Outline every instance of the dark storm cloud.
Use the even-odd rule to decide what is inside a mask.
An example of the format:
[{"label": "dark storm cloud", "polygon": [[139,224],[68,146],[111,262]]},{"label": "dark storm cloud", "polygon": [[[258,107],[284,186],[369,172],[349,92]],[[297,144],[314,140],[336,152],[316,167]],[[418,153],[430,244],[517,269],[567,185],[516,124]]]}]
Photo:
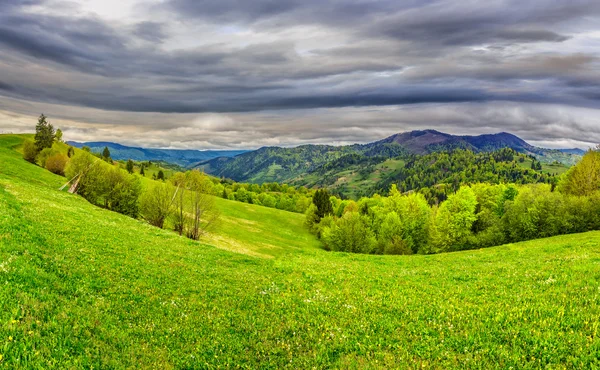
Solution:
[{"label": "dark storm cloud", "polygon": [[212,22],[220,23],[225,22],[236,24],[251,24],[260,23],[264,26],[273,27],[285,27],[291,24],[320,24],[347,25],[351,22],[357,22],[375,14],[382,14],[392,11],[410,8],[419,4],[424,4],[428,2],[424,0],[388,1],[353,0],[331,0],[327,1],[315,0],[255,0],[251,1],[243,0],[171,0],[166,3],[165,8],[173,10],[185,17],[199,18]]},{"label": "dark storm cloud", "polygon": [[[361,114],[351,130],[341,124],[329,128],[324,120],[318,126],[295,123],[311,132],[292,131],[298,143],[321,137],[350,141],[369,136],[377,124],[385,128],[380,135],[403,128],[384,125],[397,118],[371,113],[372,107],[424,105],[468,105],[472,111],[484,114],[477,106],[502,101],[518,104],[543,103],[596,108],[600,107],[597,87],[600,82],[599,49],[581,47],[586,34],[599,30],[600,2],[593,0],[556,1],[552,0],[461,1],[329,0],[167,0],[151,7],[139,3],[134,19],[112,20],[77,9],[76,3],[63,3],[63,10],[51,12],[57,1],[0,1],[0,94],[20,99],[114,111],[180,113],[226,113],[286,110],[295,113],[323,108],[363,108],[370,113]],[[486,120],[500,131],[514,129],[531,138],[553,122],[547,114],[538,120],[514,116],[515,123],[534,122],[530,133],[519,126],[505,128],[491,113]],[[447,111],[430,121],[424,113],[400,116],[413,127],[443,129],[443,119],[452,120]],[[286,136],[284,127],[273,123],[260,129],[257,123],[252,129],[270,137]],[[482,125],[481,120],[466,120],[467,113],[458,115],[452,127]],[[175,126],[184,138],[191,133],[167,119],[161,131]],[[235,136],[215,138],[211,145],[224,145]],[[214,130],[244,131],[228,125],[216,125]],[[565,133],[557,130],[544,134],[552,139]],[[524,110],[526,114],[542,117],[540,110]],[[293,121],[284,113],[277,118]],[[284,144],[295,142],[291,136]],[[346,123],[354,116],[345,115]]]}]

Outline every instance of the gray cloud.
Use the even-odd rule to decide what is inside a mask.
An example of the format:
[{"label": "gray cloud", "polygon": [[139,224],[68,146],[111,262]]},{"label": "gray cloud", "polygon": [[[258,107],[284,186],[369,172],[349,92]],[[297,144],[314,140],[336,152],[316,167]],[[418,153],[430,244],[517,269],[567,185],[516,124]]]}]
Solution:
[{"label": "gray cloud", "polygon": [[[136,14],[114,18],[91,11],[85,3],[31,0],[0,2],[0,94],[15,99],[119,112],[154,112],[176,114],[233,114],[289,110],[275,116],[290,121],[302,112],[333,108],[368,111],[384,127],[391,118],[375,113],[388,107],[467,104],[471,106],[497,102],[526,105],[542,103],[554,106],[599,109],[600,49],[591,42],[599,28],[600,2],[588,0],[561,2],[550,0],[494,0],[485,2],[362,0],[256,0],[167,0],[151,5],[130,3]],[[348,141],[376,125],[355,123],[353,127],[329,132],[326,123],[309,130],[335,141]],[[241,145],[228,136],[206,145]],[[508,122],[493,121],[497,131],[507,131]],[[422,124],[410,123],[415,127],[434,125],[419,114]],[[275,128],[260,132],[276,137],[282,133]],[[294,131],[297,143],[308,139],[300,132]],[[538,118],[541,110],[521,110]],[[554,137],[537,129],[538,134],[546,139]],[[370,115],[359,114],[363,122],[369,122]],[[283,141],[286,146],[295,141],[291,138]],[[576,118],[568,125],[578,127]],[[225,129],[215,125],[212,132]],[[261,135],[256,142],[266,142]]]}]

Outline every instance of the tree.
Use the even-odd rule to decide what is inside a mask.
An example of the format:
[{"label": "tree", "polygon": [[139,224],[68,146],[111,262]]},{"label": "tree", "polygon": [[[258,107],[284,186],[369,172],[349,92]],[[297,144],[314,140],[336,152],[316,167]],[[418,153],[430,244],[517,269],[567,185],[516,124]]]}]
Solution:
[{"label": "tree", "polygon": [[136,218],[139,212],[139,206],[138,201],[141,190],[141,186],[137,178],[128,174],[119,168],[110,166],[105,173],[106,178],[101,180],[108,182],[106,189],[108,190],[104,196],[106,209],[107,208],[111,210],[131,217]]},{"label": "tree", "polygon": [[171,178],[172,184],[176,187],[173,206],[174,210],[172,215],[174,230],[181,235],[185,232],[186,225],[188,217],[186,210],[186,198],[187,176],[183,172],[178,172]]},{"label": "tree", "polygon": [[402,236],[403,232],[403,225],[400,218],[396,212],[390,212],[385,217],[380,227],[378,238],[379,243],[381,246],[380,250],[384,254],[412,254],[413,250],[406,240],[404,240]]},{"label": "tree", "polygon": [[333,214],[333,208],[330,199],[330,195],[326,189],[320,189],[315,192],[313,199],[313,203],[317,208],[317,215],[320,219],[328,215]]},{"label": "tree", "polygon": [[357,253],[369,253],[373,252],[377,244],[374,233],[368,226],[369,222],[368,217],[360,215],[358,212],[349,212],[337,220],[329,227],[325,227],[322,232],[322,239],[329,249],[335,251],[341,251]]},{"label": "tree", "polygon": [[477,200],[473,190],[469,187],[461,187],[457,193],[450,195],[446,201],[441,204],[435,218],[436,233],[433,241],[440,251],[451,251],[464,249],[467,239],[471,234],[471,229],[473,224],[476,220],[475,209],[476,211]]},{"label": "tree", "polygon": [[317,207],[315,204],[311,204],[305,213],[305,220],[304,224],[307,229],[312,233],[316,235],[317,235],[318,230],[318,226],[321,219],[317,214]]},{"label": "tree", "polygon": [[111,162],[111,154],[109,149],[106,145],[102,153],[102,159],[106,161],[107,162]]},{"label": "tree", "polygon": [[61,129],[57,129],[54,136],[55,141],[59,143],[62,143],[62,140],[63,134]]},{"label": "tree", "polygon": [[146,189],[142,194],[139,200],[140,210],[141,216],[152,225],[163,229],[165,220],[170,216],[173,210],[173,197],[175,189],[170,183],[155,183]]},{"label": "tree", "polygon": [[67,156],[70,158],[74,155],[75,151],[74,153],[74,148],[71,146],[68,147]]},{"label": "tree", "polygon": [[27,161],[32,163],[36,163],[36,158],[39,152],[34,142],[30,140],[26,140],[23,145],[23,158]]},{"label": "tree", "polygon": [[53,125],[47,122],[47,117],[43,114],[41,114],[36,125],[35,144],[38,151],[39,152],[46,148],[51,148],[55,137],[55,133]]},{"label": "tree", "polygon": [[398,237],[405,241],[406,245],[412,250],[412,253],[416,253],[428,243],[428,229],[431,210],[425,198],[422,194],[414,193],[407,195],[402,195],[397,191],[391,191],[390,196],[385,202],[385,207],[396,213],[400,221],[400,234]]},{"label": "tree", "polygon": [[145,168],[143,167],[146,167],[142,164],[141,163],[140,170],[140,175],[145,177]]},{"label": "tree", "polygon": [[134,164],[132,160],[130,159],[129,159],[126,164],[126,169],[131,175],[134,171]]},{"label": "tree", "polygon": [[192,217],[191,224],[187,234],[190,239],[198,240],[202,234],[212,226],[219,216],[215,206],[213,196],[209,195],[211,184],[208,178],[197,170],[193,170],[188,173],[187,184]]},{"label": "tree", "polygon": [[159,170],[157,176],[157,180],[164,180],[165,178],[164,172],[161,170]]},{"label": "tree", "polygon": [[600,152],[589,150],[576,165],[570,168],[564,176],[562,180],[559,184],[559,190],[570,195],[583,196],[590,195],[599,190],[600,190]]}]

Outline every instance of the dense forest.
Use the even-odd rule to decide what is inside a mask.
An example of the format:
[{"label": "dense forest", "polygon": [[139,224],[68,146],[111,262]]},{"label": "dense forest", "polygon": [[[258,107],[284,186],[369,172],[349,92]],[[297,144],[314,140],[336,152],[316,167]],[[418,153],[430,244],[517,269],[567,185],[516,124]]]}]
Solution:
[{"label": "dense forest", "polygon": [[[493,184],[483,177],[482,182],[461,186],[438,205],[431,206],[421,191],[402,194],[394,184],[388,197],[375,196],[354,201],[340,201],[338,197],[329,196],[326,190],[319,190],[313,199],[313,203],[307,211],[306,226],[323,241],[324,248],[337,251],[380,254],[426,254],[487,247],[562,234],[581,232],[600,229],[600,152],[589,150],[581,161],[562,176],[558,182],[529,184],[523,185],[527,178],[515,177],[513,183]],[[487,162],[491,166],[508,159],[513,155],[510,150],[505,149],[491,154]],[[444,164],[452,167],[452,162],[448,161]],[[531,167],[539,167],[537,161]]]},{"label": "dense forest", "polygon": [[458,190],[461,185],[482,182],[497,184],[506,183],[526,184],[531,183],[555,183],[557,175],[565,171],[567,167],[557,163],[549,165],[543,164],[533,156],[519,153],[512,149],[507,148],[496,151],[476,153],[462,149],[446,152],[436,152],[425,155],[407,155],[383,162],[380,157],[366,157],[355,154],[347,155],[320,167],[302,178],[294,180],[292,184],[313,187],[326,188],[338,197],[358,199],[363,196],[371,196],[375,194],[386,194],[394,183],[400,192],[419,191],[433,204],[444,200],[450,194]]}]

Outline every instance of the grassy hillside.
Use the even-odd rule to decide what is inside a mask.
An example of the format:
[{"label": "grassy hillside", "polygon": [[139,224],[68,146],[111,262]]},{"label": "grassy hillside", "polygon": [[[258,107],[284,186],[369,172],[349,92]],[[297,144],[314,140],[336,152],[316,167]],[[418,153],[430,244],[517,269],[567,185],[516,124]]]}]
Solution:
[{"label": "grassy hillside", "polygon": [[[430,256],[391,257],[329,253],[317,249],[311,236],[303,232],[301,216],[247,204],[219,201],[224,220],[219,231],[203,244],[93,206],[77,196],[56,190],[65,180],[22,160],[17,152],[21,137],[0,135],[0,368],[329,368],[591,368],[600,366],[600,273],[600,232],[572,235],[481,250]],[[216,244],[243,253],[234,253],[206,244]]]}]

